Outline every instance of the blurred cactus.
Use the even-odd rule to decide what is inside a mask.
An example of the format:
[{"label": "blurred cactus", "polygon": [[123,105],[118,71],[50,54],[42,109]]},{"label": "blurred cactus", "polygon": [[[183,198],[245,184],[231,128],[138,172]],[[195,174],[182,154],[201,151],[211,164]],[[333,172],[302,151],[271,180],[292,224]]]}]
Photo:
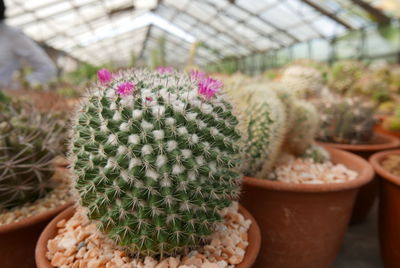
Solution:
[{"label": "blurred cactus", "polygon": [[321,101],[318,105],[318,109],[321,115],[320,119],[321,123],[318,139],[325,142],[330,142],[352,144],[360,144],[367,143],[373,138],[373,127],[375,123],[374,114],[375,110],[372,104],[368,103],[359,99],[354,99],[347,98],[345,99],[341,99],[326,101]]},{"label": "blurred cactus", "polygon": [[312,104],[305,101],[299,100],[295,100],[292,104],[293,110],[292,108],[293,117],[292,124],[288,131],[286,138],[286,142],[287,150],[296,155],[303,155],[313,142],[317,133],[319,125],[319,116],[316,109]]},{"label": "blurred cactus", "polygon": [[280,154],[284,151],[298,156],[302,155],[309,146],[313,143],[318,124],[318,117],[315,109],[311,104],[296,99],[292,92],[282,84],[274,83],[254,84],[256,83],[248,83],[239,89],[226,89],[228,94],[232,97],[234,105],[235,113],[239,120],[239,124],[242,134],[241,146],[243,150],[242,157],[242,172],[246,175],[266,179],[270,178],[269,174],[273,168]]},{"label": "blurred cactus", "polygon": [[365,68],[364,64],[358,61],[352,60],[341,60],[343,61],[338,61],[333,64],[328,75],[328,83],[331,88],[337,92],[341,94],[346,94],[355,84],[361,77]]},{"label": "blurred cactus", "polygon": [[281,80],[281,82],[294,92],[295,95],[301,97],[307,97],[307,98],[319,96],[324,86],[324,78],[322,73],[314,67],[305,65],[289,65],[284,71]]},{"label": "blurred cactus", "polygon": [[305,158],[311,159],[316,163],[323,163],[330,160],[330,156],[329,152],[322,147],[315,144],[311,144],[311,146],[309,146],[303,154],[302,157]]},{"label": "blurred cactus", "polygon": [[52,161],[54,157],[62,153],[63,143],[64,136],[58,120],[47,114],[40,113],[29,104],[9,99],[3,95],[0,104],[0,209],[4,209],[11,208],[44,196],[54,186],[51,179],[53,172],[53,166]]},{"label": "blurred cactus", "polygon": [[383,124],[382,122],[382,127],[387,130],[392,131],[400,131],[400,104],[398,104],[393,114],[390,116],[384,119]]}]

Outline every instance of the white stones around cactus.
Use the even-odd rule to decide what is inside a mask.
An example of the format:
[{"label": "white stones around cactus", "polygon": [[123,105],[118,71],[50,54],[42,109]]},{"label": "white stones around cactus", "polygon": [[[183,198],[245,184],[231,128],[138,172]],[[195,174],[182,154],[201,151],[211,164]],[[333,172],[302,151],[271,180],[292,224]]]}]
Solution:
[{"label": "white stones around cactus", "polygon": [[97,230],[95,223],[91,223],[85,215],[83,209],[79,209],[72,218],[58,222],[58,235],[53,239],[48,241],[47,247],[48,251],[46,255],[54,267],[122,267],[137,268],[141,267],[162,268],[231,268],[240,263],[244,258],[248,244],[248,237],[247,232],[251,224],[251,220],[246,220],[238,211],[238,203],[234,202],[231,206],[223,210],[224,222],[216,225],[215,232],[211,235],[208,243],[200,248],[190,252],[185,256],[168,257],[161,260],[157,260],[151,257],[140,258],[131,258],[117,248],[113,242]]},{"label": "white stones around cactus", "polygon": [[359,173],[349,169],[342,164],[334,164],[329,161],[322,163],[315,163],[313,160],[304,158],[288,158],[288,159],[279,163],[274,170],[273,175],[272,173],[273,178],[279,181],[287,183],[304,184],[338,183],[350,181],[356,179]]}]

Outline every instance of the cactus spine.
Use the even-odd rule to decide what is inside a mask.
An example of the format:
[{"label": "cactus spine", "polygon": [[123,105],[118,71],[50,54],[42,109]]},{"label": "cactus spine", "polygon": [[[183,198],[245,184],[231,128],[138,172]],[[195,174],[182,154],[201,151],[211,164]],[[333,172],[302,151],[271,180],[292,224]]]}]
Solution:
[{"label": "cactus spine", "polygon": [[241,146],[243,150],[242,156],[242,172],[246,175],[267,179],[282,151],[288,152],[299,156],[303,155],[308,147],[313,143],[318,125],[318,117],[315,109],[312,105],[300,100],[296,100],[292,92],[281,84],[273,83],[260,84],[260,85],[250,83],[238,91],[236,88],[226,89],[228,94],[232,97],[236,109],[234,113],[238,116],[239,122],[239,126],[243,135],[241,141]]},{"label": "cactus spine", "polygon": [[73,136],[70,150],[70,154],[76,179],[76,188],[79,193],[82,205],[88,208],[88,217],[99,222],[99,228],[129,253],[142,255],[163,256],[181,253],[199,245],[213,230],[214,224],[221,219],[219,211],[230,205],[232,199],[237,198],[240,190],[240,177],[236,170],[239,150],[235,144],[240,137],[235,128],[238,122],[231,112],[231,106],[223,98],[222,94],[209,94],[219,83],[209,77],[199,81],[186,75],[175,72],[161,74],[156,72],[130,70],[116,75],[109,81],[92,89],[77,115],[72,131]]},{"label": "cactus spine", "polygon": [[29,104],[10,100],[0,92],[0,135],[0,209],[7,209],[33,201],[43,196],[55,186],[51,179],[53,172],[53,166],[52,161],[55,156],[62,153],[62,146],[63,138],[60,127],[57,120],[50,115],[41,113],[36,110]]}]

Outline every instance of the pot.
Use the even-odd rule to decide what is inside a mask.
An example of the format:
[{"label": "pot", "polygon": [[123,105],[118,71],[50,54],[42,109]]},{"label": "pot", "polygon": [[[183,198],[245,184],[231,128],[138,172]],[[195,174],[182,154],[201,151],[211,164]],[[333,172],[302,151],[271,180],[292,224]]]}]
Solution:
[{"label": "pot", "polygon": [[374,125],[374,130],[379,133],[380,133],[393,136],[399,139],[400,139],[400,131],[395,131],[387,130],[383,128],[382,123],[381,123]]},{"label": "pot", "polygon": [[381,255],[385,264],[385,267],[390,268],[396,268],[400,267],[400,230],[399,232],[400,224],[400,177],[393,175],[382,167],[381,163],[388,155],[395,154],[400,154],[400,150],[392,150],[374,154],[370,159],[371,164],[375,170],[380,181],[380,191],[379,214],[379,229],[380,241]]},{"label": "pot", "polygon": [[[75,207],[70,207],[56,217],[49,223],[40,236],[37,244],[35,254],[36,264],[38,268],[54,268],[50,263],[46,257],[47,247],[47,242],[51,239],[55,237],[57,233],[57,223],[63,219],[67,220],[73,216],[75,212]],[[239,208],[240,213],[247,219],[251,219],[252,223],[248,231],[248,238],[249,244],[246,250],[245,256],[242,262],[234,267],[238,268],[248,268],[252,267],[255,261],[260,250],[261,244],[261,234],[260,229],[256,221],[252,215],[241,205]]]},{"label": "pot", "polygon": [[[399,140],[392,136],[383,133],[375,132],[373,138],[370,143],[366,144],[347,144],[331,143],[319,142],[319,144],[330,147],[345,150],[358,155],[362,157],[367,160],[373,154],[380,151],[397,148],[400,144],[400,140]],[[362,187],[359,192],[356,199],[351,219],[351,223],[354,224],[362,223],[366,219],[370,212],[378,194],[378,180],[374,179],[368,184]]]},{"label": "pot", "polygon": [[40,234],[47,224],[58,214],[72,204],[72,202],[58,207],[43,213],[29,217],[20,221],[1,226],[0,227],[0,250],[1,268],[35,268],[35,260],[34,256],[35,252],[35,246]]},{"label": "pot", "polygon": [[318,184],[294,184],[247,177],[244,179],[242,203],[256,219],[261,227],[262,243],[261,251],[254,267],[283,268],[309,268],[310,264],[314,268],[325,268],[331,265],[339,251],[351,214],[358,189],[372,180],[374,174],[372,168],[367,161],[356,155],[340,150],[332,148],[326,148],[331,154],[332,162],[343,164],[347,167],[358,172],[358,177],[354,180],[342,183]]}]

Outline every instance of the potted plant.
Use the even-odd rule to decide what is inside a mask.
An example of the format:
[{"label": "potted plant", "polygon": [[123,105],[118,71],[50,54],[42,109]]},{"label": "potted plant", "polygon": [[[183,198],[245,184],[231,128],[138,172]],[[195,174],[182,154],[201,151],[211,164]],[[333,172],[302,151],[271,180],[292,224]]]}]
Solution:
[{"label": "potted plant", "polygon": [[68,206],[68,196],[65,176],[66,172],[56,172],[52,161],[62,150],[63,135],[58,121],[49,114],[43,114],[35,110],[31,105],[11,99],[0,92],[0,242],[0,249],[1,267],[9,268],[22,267],[34,267],[34,250],[37,239],[45,226],[56,214]]},{"label": "potted plant", "polygon": [[400,222],[400,150],[390,150],[388,151],[380,152],[371,156],[370,161],[380,180],[380,192],[379,215],[379,228],[381,252],[385,267],[392,268],[400,266],[400,252],[399,252],[400,236],[399,230]]},{"label": "potted plant", "polygon": [[311,267],[330,267],[338,252],[349,220],[358,188],[372,179],[373,171],[366,161],[355,155],[335,149],[324,149],[314,144],[314,137],[318,127],[318,114],[311,104],[293,97],[290,91],[281,85],[272,84],[255,85],[251,84],[240,91],[230,92],[243,134],[241,141],[243,149],[242,171],[246,176],[243,183],[241,202],[253,215],[262,228],[262,247],[255,267]]},{"label": "potted plant", "polygon": [[375,128],[376,131],[382,133],[397,137],[399,140],[400,138],[400,105],[397,105],[392,115],[386,116],[382,118]]},{"label": "potted plant", "polygon": [[219,262],[240,267],[251,267],[258,253],[260,242],[258,225],[243,207],[239,209],[233,200],[237,198],[240,192],[241,178],[237,170],[239,149],[236,143],[240,136],[236,130],[237,120],[232,114],[230,105],[219,92],[222,83],[199,72],[193,72],[191,76],[169,69],[152,72],[144,70],[128,70],[115,75],[105,70],[99,71],[100,83],[91,90],[79,110],[72,126],[70,158],[75,179],[75,188],[80,201],[80,208],[67,211],[51,222],[42,234],[36,249],[36,260],[38,268],[49,267],[108,265],[118,267],[150,264],[161,267],[187,265],[214,267]]},{"label": "potted plant", "polygon": [[[371,104],[355,98],[347,98],[345,99],[335,99],[328,101],[322,101],[318,103],[318,109],[321,115],[321,124],[319,133],[317,138],[323,145],[348,151],[367,159],[374,153],[379,151],[396,148],[400,144],[398,140],[391,136],[373,131],[375,120],[373,116],[375,110]],[[360,223],[367,217],[375,201],[378,191],[378,184],[377,179],[362,187],[357,197],[351,221],[353,223]]]}]

